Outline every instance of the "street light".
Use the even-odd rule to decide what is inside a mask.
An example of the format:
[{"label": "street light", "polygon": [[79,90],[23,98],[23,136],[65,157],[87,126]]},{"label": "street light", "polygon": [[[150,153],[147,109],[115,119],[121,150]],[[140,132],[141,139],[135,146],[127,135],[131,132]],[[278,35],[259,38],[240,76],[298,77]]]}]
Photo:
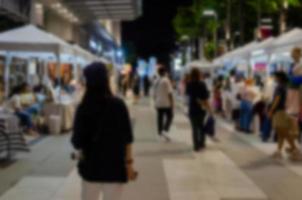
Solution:
[{"label": "street light", "polygon": [[212,10],[208,9],[210,10],[204,10],[203,15],[203,16],[208,17],[215,17],[217,19],[218,18],[217,15],[216,11]]},{"label": "street light", "polygon": [[[216,11],[211,9],[208,9],[203,11],[203,16],[206,17],[213,17],[218,24],[218,15]],[[216,26],[216,29],[214,33],[213,34],[213,38],[216,50],[215,51],[215,56],[217,52],[216,52],[218,44],[217,45],[218,41],[217,42],[218,35],[218,31]]]}]

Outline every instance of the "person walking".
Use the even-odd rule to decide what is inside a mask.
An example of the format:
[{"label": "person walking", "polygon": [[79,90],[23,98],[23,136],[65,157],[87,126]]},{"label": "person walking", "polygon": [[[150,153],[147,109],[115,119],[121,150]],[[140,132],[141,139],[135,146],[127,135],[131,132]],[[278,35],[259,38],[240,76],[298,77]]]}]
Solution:
[{"label": "person walking", "polygon": [[132,147],[133,135],[130,119],[126,105],[123,101],[113,96],[109,86],[109,79],[107,70],[104,64],[100,63],[93,63],[85,68],[84,73],[87,88],[83,99],[76,112],[72,138],[71,140],[73,147],[77,150],[78,168],[79,173],[82,179],[82,200],[99,200],[101,192],[103,196],[103,200],[120,200],[121,198],[124,184],[131,180],[135,179],[137,175],[133,167]]},{"label": "person walking", "polygon": [[268,115],[272,119],[273,127],[277,135],[278,143],[278,147],[276,152],[272,155],[276,158],[282,158],[282,152],[284,145],[284,141],[287,141],[289,144],[289,148],[287,151],[292,159],[295,160],[301,157],[300,151],[298,149],[295,143],[295,134],[296,136],[293,118],[286,112],[286,107],[287,87],[287,83],[288,79],[286,74],[283,72],[276,72],[274,76],[275,76],[275,80],[277,84],[274,94],[273,101],[272,101]]},{"label": "person walking", "polygon": [[204,123],[207,110],[211,114],[211,110],[208,102],[209,96],[209,92],[206,85],[201,79],[201,74],[198,68],[193,68],[191,72],[190,82],[187,86],[186,93],[188,97],[189,103],[189,116],[192,128],[193,141],[194,151],[198,151],[203,150],[206,146],[206,134],[204,130]]},{"label": "person walking", "polygon": [[145,75],[143,78],[144,92],[145,97],[149,97],[149,94],[151,83],[150,79],[148,75]]},{"label": "person walking", "polygon": [[174,105],[173,92],[173,88],[171,82],[168,77],[167,74],[165,67],[160,67],[158,71],[158,73],[159,77],[155,83],[154,90],[154,94],[155,106],[157,110],[157,121],[158,131],[159,137],[164,139],[167,143],[171,140],[169,136],[169,132],[173,119],[173,111]]},{"label": "person walking", "polygon": [[140,98],[140,84],[141,86],[140,81],[141,83],[140,77],[138,73],[135,73],[133,77],[132,85],[133,93],[134,100],[133,103],[136,104],[137,104]]}]

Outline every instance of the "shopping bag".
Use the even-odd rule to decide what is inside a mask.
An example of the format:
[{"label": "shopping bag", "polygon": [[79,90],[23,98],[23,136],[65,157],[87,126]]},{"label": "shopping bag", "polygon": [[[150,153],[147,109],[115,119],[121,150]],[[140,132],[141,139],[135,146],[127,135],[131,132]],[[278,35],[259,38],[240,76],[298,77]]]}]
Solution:
[{"label": "shopping bag", "polygon": [[205,120],[204,127],[204,131],[208,136],[213,137],[215,136],[215,119],[211,116],[207,116]]}]

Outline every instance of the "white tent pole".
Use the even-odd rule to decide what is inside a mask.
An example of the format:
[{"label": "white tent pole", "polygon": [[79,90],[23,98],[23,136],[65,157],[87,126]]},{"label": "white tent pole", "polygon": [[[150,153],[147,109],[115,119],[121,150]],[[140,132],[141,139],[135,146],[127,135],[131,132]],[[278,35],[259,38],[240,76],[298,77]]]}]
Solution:
[{"label": "white tent pole", "polygon": [[59,96],[58,94],[59,101],[61,100],[61,96],[62,82],[61,77],[62,79],[61,74],[61,60],[60,53],[57,52],[56,55],[57,66],[56,67],[56,76],[59,86]]},{"label": "white tent pole", "polygon": [[49,79],[48,72],[48,68],[47,61],[46,60],[42,60],[43,75],[43,79],[42,80],[43,84],[47,84]]},{"label": "white tent pole", "polygon": [[31,78],[33,77],[30,77],[29,68],[30,63],[31,65],[31,58],[27,58],[26,61],[27,66],[26,69],[26,81],[28,85],[32,86],[33,80]]},{"label": "white tent pole", "polygon": [[61,82],[61,77],[62,79],[61,74],[61,58],[59,53],[56,53],[56,62],[57,60],[56,67],[56,78],[58,79],[59,83],[60,87],[62,83]]},{"label": "white tent pole", "polygon": [[7,52],[6,55],[5,65],[4,80],[5,94],[5,98],[8,98],[9,97],[10,87],[10,67],[12,60],[12,56],[10,52]]},{"label": "white tent pole", "polygon": [[79,63],[79,62],[77,58],[79,57],[77,55],[76,52],[73,58],[73,77],[74,75],[73,79],[77,82],[79,81],[78,78],[78,69],[77,71]]}]

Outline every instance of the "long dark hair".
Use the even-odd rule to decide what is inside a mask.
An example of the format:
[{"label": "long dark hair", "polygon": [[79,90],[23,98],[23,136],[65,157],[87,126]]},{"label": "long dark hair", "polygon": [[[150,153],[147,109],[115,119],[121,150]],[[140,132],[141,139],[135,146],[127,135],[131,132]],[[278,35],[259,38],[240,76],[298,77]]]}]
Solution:
[{"label": "long dark hair", "polygon": [[106,67],[103,63],[93,63],[85,68],[84,73],[86,80],[86,90],[82,103],[88,102],[91,101],[98,101],[113,96],[110,86],[109,76],[108,71]]},{"label": "long dark hair", "polygon": [[199,69],[195,67],[193,68],[192,69],[190,75],[190,81],[195,82],[197,82],[201,80],[201,73]]}]

